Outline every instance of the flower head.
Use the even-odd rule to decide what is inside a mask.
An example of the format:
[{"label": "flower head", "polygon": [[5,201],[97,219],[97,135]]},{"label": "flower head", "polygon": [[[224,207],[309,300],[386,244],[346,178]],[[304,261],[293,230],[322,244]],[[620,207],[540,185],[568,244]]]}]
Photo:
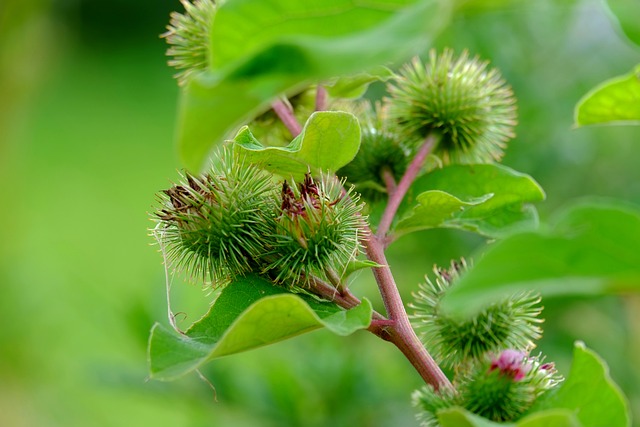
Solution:
[{"label": "flower head", "polygon": [[443,163],[486,163],[500,160],[507,141],[514,136],[513,129],[516,123],[515,100],[511,89],[505,82],[496,69],[488,69],[488,63],[470,57],[465,50],[457,59],[449,48],[438,57],[433,49],[429,54],[429,61],[426,65],[418,58],[400,70],[389,86],[390,96],[387,100],[391,120],[408,145],[419,145],[431,132],[440,135],[440,140],[433,154],[439,157]]},{"label": "flower head", "polygon": [[498,370],[503,375],[511,377],[515,381],[521,381],[531,369],[532,367],[530,363],[528,363],[527,356],[525,352],[509,349],[503,351],[498,357],[492,360],[489,370],[490,371]]},{"label": "flower head", "polygon": [[178,269],[186,270],[189,274],[215,286],[222,285],[235,277],[258,269],[257,261],[264,250],[265,219],[273,210],[276,199],[268,175],[256,167],[233,158],[230,153],[225,152],[217,165],[204,175],[198,176],[185,173],[181,182],[159,194],[161,206],[153,215],[158,224],[155,230],[161,245],[167,249],[168,262]]},{"label": "flower head", "polygon": [[310,174],[306,174],[304,181],[297,186],[286,181],[282,184],[280,208],[270,221],[271,233],[268,237],[271,249],[264,258],[270,261],[264,270],[274,273],[277,282],[293,285],[304,282],[309,275],[314,274],[323,277],[328,268],[339,273],[358,252],[363,219],[359,214],[361,210],[357,195],[350,192],[343,193],[342,183],[333,178],[324,177],[316,182]]},{"label": "flower head", "polygon": [[420,285],[418,292],[414,293],[414,301],[410,306],[415,310],[412,319],[417,330],[421,332],[422,340],[437,361],[448,367],[457,369],[474,361],[483,359],[486,354],[496,352],[506,348],[530,349],[534,347],[534,342],[542,336],[539,324],[543,321],[538,318],[542,310],[539,304],[541,297],[530,293],[520,293],[493,303],[469,319],[460,319],[452,317],[441,311],[440,302],[447,290],[466,269],[466,261],[452,262],[450,269],[434,267],[435,280],[426,277],[426,283]]},{"label": "flower head", "polygon": [[530,408],[539,396],[558,385],[563,380],[552,367],[553,364],[543,363],[542,356],[529,356],[524,352],[512,349],[508,349],[501,352],[498,357],[489,357],[475,363],[472,369],[468,371],[458,383],[461,405],[470,411],[494,421],[511,421],[516,420]]}]

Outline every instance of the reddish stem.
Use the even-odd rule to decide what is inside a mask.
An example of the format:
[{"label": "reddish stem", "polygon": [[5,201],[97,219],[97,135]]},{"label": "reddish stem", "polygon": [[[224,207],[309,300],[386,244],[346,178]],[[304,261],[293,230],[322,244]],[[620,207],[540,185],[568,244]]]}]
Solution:
[{"label": "reddish stem", "polygon": [[316,91],[315,107],[315,111],[322,111],[326,110],[327,91],[326,90],[322,85],[318,85]]},{"label": "reddish stem", "polygon": [[402,201],[408,190],[420,171],[426,159],[436,142],[436,137],[432,134],[430,134],[419,149],[416,155],[409,165],[403,176],[394,191],[389,196],[388,202],[379,224],[377,235],[381,240],[384,239],[390,228],[393,220]]},{"label": "reddish stem", "polygon": [[387,167],[385,167],[382,171],[381,176],[385,184],[389,197],[395,193],[397,186],[394,175],[393,174],[391,170]]},{"label": "reddish stem", "polygon": [[272,103],[272,108],[277,115],[290,132],[294,138],[300,134],[302,128],[292,111],[286,103],[281,100],[277,100]]},{"label": "reddish stem", "polygon": [[372,269],[390,320],[395,321],[394,325],[386,328],[385,331],[388,335],[387,339],[399,348],[425,381],[437,391],[442,387],[452,389],[452,385],[416,335],[410,323],[395,281],[387,262],[381,241],[369,231],[370,235],[366,242],[365,248],[368,258],[384,267],[376,267]]}]

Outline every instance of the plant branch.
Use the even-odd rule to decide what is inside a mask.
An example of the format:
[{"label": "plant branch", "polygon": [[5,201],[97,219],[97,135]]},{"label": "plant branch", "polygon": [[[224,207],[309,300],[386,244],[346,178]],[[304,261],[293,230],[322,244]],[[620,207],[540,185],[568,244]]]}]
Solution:
[{"label": "plant branch", "polygon": [[425,140],[415,156],[409,165],[406,171],[394,191],[389,194],[389,200],[381,219],[378,228],[377,235],[382,241],[390,229],[393,220],[401,203],[409,188],[414,181],[421,169],[426,159],[436,142],[436,135],[430,134]]},{"label": "plant branch", "polygon": [[[386,239],[381,239],[373,234],[367,222],[363,220],[363,236],[361,240],[366,252],[368,259],[381,266],[372,268],[389,320],[381,316],[374,316],[368,330],[383,339],[392,342],[405,356],[424,380],[437,391],[441,388],[453,389],[452,384],[422,344],[411,325],[402,300],[384,253],[384,243]],[[326,284],[334,295],[338,293],[330,285]],[[349,196],[343,188],[343,194]],[[429,145],[435,143],[431,140]],[[349,294],[350,297],[356,298]]]},{"label": "plant branch", "polygon": [[294,115],[292,110],[286,103],[281,100],[277,100],[272,103],[272,108],[277,115],[290,132],[294,138],[300,134],[301,130],[301,126]]},{"label": "plant branch", "polygon": [[329,267],[325,269],[325,273],[327,277],[331,283],[341,295],[344,293],[346,288],[345,287],[342,282],[340,277],[335,270]]},{"label": "plant branch", "polygon": [[388,335],[387,339],[399,348],[425,381],[437,391],[441,388],[453,389],[452,385],[418,338],[410,323],[395,281],[387,262],[381,240],[369,231],[369,237],[366,241],[365,247],[368,258],[382,266],[372,268],[377,283],[389,318],[394,322],[393,326],[388,327],[384,330]]}]

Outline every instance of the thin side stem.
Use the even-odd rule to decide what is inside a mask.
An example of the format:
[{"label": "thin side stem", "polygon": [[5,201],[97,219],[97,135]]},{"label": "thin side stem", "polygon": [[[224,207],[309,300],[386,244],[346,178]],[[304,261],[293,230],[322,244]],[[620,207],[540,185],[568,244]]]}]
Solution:
[{"label": "thin side stem", "polygon": [[381,176],[385,184],[389,198],[395,193],[397,186],[397,182],[396,184],[395,178],[390,168],[384,167],[381,172]]},{"label": "thin side stem", "polygon": [[[342,308],[349,309],[353,308],[361,304],[361,301],[346,288],[344,289],[342,294],[338,292],[333,286],[312,275],[310,278],[312,292],[325,299],[333,302]],[[386,318],[382,315],[374,310],[372,313],[372,321],[370,325],[367,329],[374,334],[387,341],[391,338],[387,328],[395,322]]]},{"label": "thin side stem", "polygon": [[316,91],[315,107],[315,111],[322,111],[326,110],[327,98],[327,92],[326,90],[322,85],[318,85]]},{"label": "thin side stem", "polygon": [[292,111],[286,103],[281,100],[277,100],[272,103],[272,108],[277,115],[290,132],[294,138],[300,134],[302,128]]},{"label": "thin side stem", "polygon": [[379,224],[377,235],[381,240],[385,237],[389,230],[393,220],[402,201],[408,190],[420,171],[426,159],[436,142],[436,135],[430,134],[426,139],[409,165],[405,173],[392,194],[390,194],[388,202]]},{"label": "thin side stem", "polygon": [[341,281],[340,277],[335,270],[331,268],[328,268],[324,270],[327,276],[327,277],[331,283],[336,289],[340,294],[343,294],[345,290],[345,287]]}]

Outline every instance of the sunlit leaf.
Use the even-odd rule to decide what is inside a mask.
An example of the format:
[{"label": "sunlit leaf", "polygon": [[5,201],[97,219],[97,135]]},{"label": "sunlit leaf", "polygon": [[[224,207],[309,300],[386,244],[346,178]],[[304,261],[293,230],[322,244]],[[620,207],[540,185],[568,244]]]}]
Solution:
[{"label": "sunlit leaf", "polygon": [[534,290],[547,297],[557,295],[595,295],[633,291],[640,292],[640,210],[631,207],[592,202],[580,204],[564,212],[549,230],[517,234],[495,243],[481,256],[477,257],[475,264],[450,290],[442,301],[442,308],[461,315],[470,315],[485,305],[516,292]]},{"label": "sunlit leaf", "polygon": [[630,419],[628,403],[618,387],[609,376],[608,365],[596,354],[585,347],[583,343],[578,342],[574,348],[574,357],[570,372],[565,381],[559,388],[540,397],[536,403],[533,411],[549,409],[564,409],[573,411],[583,427],[630,427]]},{"label": "sunlit leaf", "polygon": [[579,420],[575,415],[574,411],[565,409],[551,409],[538,412],[536,412],[523,418],[517,422],[516,427],[583,427]]},{"label": "sunlit leaf", "polygon": [[286,177],[291,176],[298,179],[310,170],[323,172],[334,171],[350,162],[358,152],[360,145],[360,128],[357,118],[350,113],[334,111],[326,111],[313,113],[298,136],[287,147],[266,147],[256,140],[247,127],[243,127],[236,136],[234,140],[234,149],[248,161],[256,164],[272,172]]},{"label": "sunlit leaf", "polygon": [[640,125],[640,66],[637,66],[631,73],[608,80],[597,86],[585,95],[578,103],[575,110],[575,126],[581,126],[599,124],[625,124]]},{"label": "sunlit leaf", "polygon": [[433,38],[448,22],[450,2],[435,0],[410,1],[406,0],[368,1],[355,3],[350,0],[318,0],[301,2],[297,0],[267,0],[257,1],[235,0],[224,2],[218,9],[212,31],[212,70],[193,79],[183,91],[179,105],[177,136],[181,158],[188,168],[199,171],[212,148],[250,117],[267,109],[270,101],[280,94],[295,92],[311,82],[340,76],[364,72],[378,66],[403,59],[427,49]]},{"label": "sunlit leaf", "polygon": [[289,293],[284,289],[258,277],[250,276],[236,281],[225,288],[207,314],[182,335],[156,323],[152,329],[149,345],[150,376],[155,379],[170,380],[195,370],[203,364],[216,358],[271,344],[291,337],[323,327],[338,335],[348,335],[358,330],[367,328],[371,320],[372,306],[366,299],[359,306],[347,311],[341,309],[334,304],[326,302],[320,302],[309,296]]},{"label": "sunlit leaf", "polygon": [[413,205],[412,210],[407,211],[395,227],[395,233],[399,235],[418,230],[432,228],[454,228],[466,230],[493,237],[500,237],[518,230],[533,228],[537,223],[537,215],[534,208],[527,204],[543,200],[545,196],[540,186],[529,176],[499,165],[490,165],[455,165],[436,170],[419,178],[411,188],[415,201],[410,196],[407,205]]}]

